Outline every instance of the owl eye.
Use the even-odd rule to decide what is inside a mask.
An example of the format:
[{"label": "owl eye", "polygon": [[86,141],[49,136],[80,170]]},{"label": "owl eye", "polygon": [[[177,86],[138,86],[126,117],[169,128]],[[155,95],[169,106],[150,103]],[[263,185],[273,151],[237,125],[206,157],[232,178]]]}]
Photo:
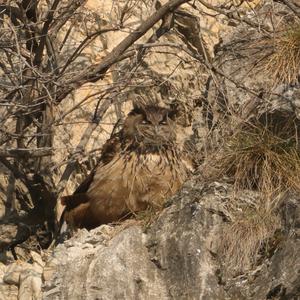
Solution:
[{"label": "owl eye", "polygon": [[140,123],[143,124],[150,124],[150,122],[146,120],[144,120]]},{"label": "owl eye", "polygon": [[167,116],[166,116],[158,123],[161,125],[167,125]]}]

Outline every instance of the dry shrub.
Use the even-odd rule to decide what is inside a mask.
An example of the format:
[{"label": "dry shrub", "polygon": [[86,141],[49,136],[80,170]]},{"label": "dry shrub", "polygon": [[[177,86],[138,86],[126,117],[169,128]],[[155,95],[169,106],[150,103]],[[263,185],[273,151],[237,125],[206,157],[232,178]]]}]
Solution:
[{"label": "dry shrub", "polygon": [[261,66],[267,76],[272,79],[272,82],[276,85],[280,83],[290,84],[294,84],[298,83],[299,79],[300,61],[300,23],[295,24],[282,26],[282,29],[275,33],[273,37],[268,37],[264,39],[261,43],[264,49],[271,50],[271,51],[262,62]]},{"label": "dry shrub", "polygon": [[148,206],[147,209],[144,210],[137,213],[135,213],[135,218],[139,221],[142,226],[144,230],[148,229],[153,222],[157,220],[161,212],[161,209],[153,207],[154,206]]},{"label": "dry shrub", "polygon": [[260,257],[262,246],[273,236],[275,232],[280,226],[280,219],[273,211],[269,210],[253,209],[249,208],[244,211],[240,212],[224,230],[224,234],[222,238],[221,249],[220,248],[223,258],[223,262],[229,272],[239,273],[250,269],[257,262]]},{"label": "dry shrub", "polygon": [[298,136],[297,123],[295,119],[289,115],[283,116],[276,114],[269,114],[262,117],[258,120],[247,123],[229,137],[222,146],[217,158],[216,166],[218,170],[219,174],[226,174],[234,178],[235,190],[249,189],[257,189],[265,195],[273,196],[290,191],[300,191],[300,153],[298,147]]},{"label": "dry shrub", "polygon": [[[232,199],[227,211],[231,221],[224,229],[224,234],[221,244],[221,251],[224,263],[227,265],[228,269],[240,272],[253,266],[257,261],[262,244],[266,243],[273,236],[275,231],[280,228],[280,220],[278,213],[279,206],[289,193],[300,192],[300,154],[298,146],[298,121],[290,115],[285,115],[278,113],[266,114],[258,120],[254,120],[244,125],[230,137],[225,142],[217,156],[216,165],[218,176],[226,174],[233,178],[236,196]],[[240,196],[246,190],[257,190],[258,197],[248,203],[242,200]]]}]

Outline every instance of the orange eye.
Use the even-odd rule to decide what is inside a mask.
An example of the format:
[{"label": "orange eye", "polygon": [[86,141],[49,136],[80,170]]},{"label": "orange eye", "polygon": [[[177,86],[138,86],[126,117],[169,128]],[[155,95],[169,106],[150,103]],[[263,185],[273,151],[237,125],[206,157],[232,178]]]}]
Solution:
[{"label": "orange eye", "polygon": [[160,125],[167,125],[167,119],[169,119],[165,116],[162,121],[159,122]]}]

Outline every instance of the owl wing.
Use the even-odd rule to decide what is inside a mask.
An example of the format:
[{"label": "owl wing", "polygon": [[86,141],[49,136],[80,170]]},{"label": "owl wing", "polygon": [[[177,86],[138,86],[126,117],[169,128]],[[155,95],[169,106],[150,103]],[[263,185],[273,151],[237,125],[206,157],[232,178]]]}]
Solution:
[{"label": "owl wing", "polygon": [[108,164],[115,156],[121,149],[120,136],[119,132],[110,138],[104,145],[102,149],[102,153],[100,158],[97,164],[91,172],[85,179],[78,187],[72,195],[65,196],[61,197],[61,203],[65,208],[61,216],[59,223],[59,230],[61,233],[62,224],[65,219],[65,215],[69,212],[75,209],[80,205],[88,202],[89,198],[86,193],[94,179],[94,176],[96,172],[96,169],[102,165]]},{"label": "owl wing", "polygon": [[74,194],[85,193],[86,193],[89,188],[91,183],[92,183],[94,177],[95,171],[98,166],[98,163],[96,167],[94,167],[94,168],[91,172],[77,188],[74,193]]},{"label": "owl wing", "polygon": [[104,165],[108,164],[121,150],[121,140],[120,142],[121,134],[123,133],[119,132],[121,133],[114,134],[104,145],[102,149],[102,155],[101,153],[100,163]]},{"label": "owl wing", "polygon": [[88,190],[90,186],[93,181],[96,170],[100,166],[108,164],[115,156],[120,151],[121,147],[120,139],[120,135],[118,133],[114,135],[103,145],[101,156],[97,164],[93,169],[91,172],[85,179],[78,187],[75,191],[74,194],[79,194],[86,193]]}]

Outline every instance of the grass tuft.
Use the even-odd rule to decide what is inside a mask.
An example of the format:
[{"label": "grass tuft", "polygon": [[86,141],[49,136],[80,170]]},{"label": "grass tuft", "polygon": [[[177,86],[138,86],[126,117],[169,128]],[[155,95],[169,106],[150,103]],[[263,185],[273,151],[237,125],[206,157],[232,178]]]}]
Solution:
[{"label": "grass tuft", "polygon": [[263,62],[263,69],[268,77],[272,78],[274,85],[282,83],[287,84],[297,84],[299,81],[300,59],[300,24],[295,24],[291,25],[285,25],[283,29],[275,33],[273,37],[265,39],[262,43],[266,49],[272,49],[272,52],[266,58]]},{"label": "grass tuft", "polygon": [[[266,114],[257,120],[253,120],[245,124],[238,130],[226,139],[219,152],[215,161],[215,167],[217,171],[217,176],[226,175],[233,179],[235,194],[227,208],[230,222],[224,229],[220,248],[223,261],[229,270],[237,272],[248,269],[256,263],[263,245],[272,239],[276,230],[280,228],[279,208],[288,194],[300,193],[300,153],[298,143],[298,121],[290,115],[285,116],[281,113]],[[243,200],[241,196],[247,190],[255,190],[257,196],[249,202],[249,198]]]},{"label": "grass tuft", "polygon": [[[257,189],[265,195],[275,196],[288,191],[300,191],[300,153],[298,147],[298,141],[296,125],[291,118],[284,124],[278,123],[278,127],[283,126],[274,131],[273,124],[266,125],[259,122],[246,124],[239,130],[229,137],[223,146],[217,160],[217,167],[220,174],[226,174],[234,178],[235,190],[248,189]],[[277,122],[275,119],[273,123]]]},{"label": "grass tuft", "polygon": [[261,251],[265,245],[274,235],[277,229],[280,228],[280,218],[271,210],[261,210],[258,206],[256,209],[248,208],[237,214],[235,216],[231,223],[225,228],[220,250],[222,254],[223,262],[226,267],[227,271],[239,274],[250,269],[257,263],[261,255]]}]

